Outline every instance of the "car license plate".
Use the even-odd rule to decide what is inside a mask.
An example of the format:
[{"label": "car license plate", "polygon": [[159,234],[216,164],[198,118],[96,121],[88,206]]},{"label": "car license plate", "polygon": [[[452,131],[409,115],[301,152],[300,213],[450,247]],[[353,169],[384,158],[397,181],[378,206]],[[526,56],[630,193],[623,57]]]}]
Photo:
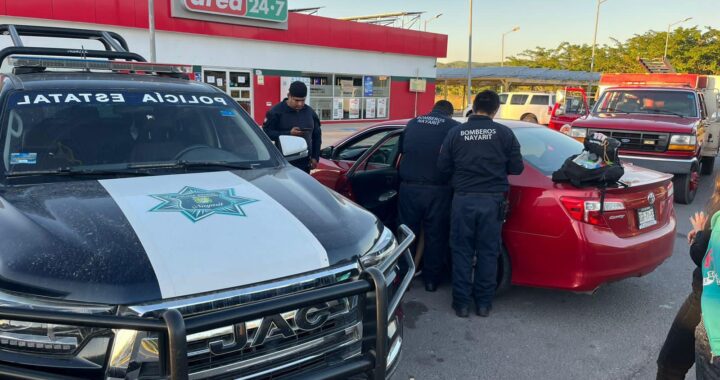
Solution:
[{"label": "car license plate", "polygon": [[649,207],[638,209],[638,213],[639,229],[644,229],[653,226],[657,224],[654,207]]}]

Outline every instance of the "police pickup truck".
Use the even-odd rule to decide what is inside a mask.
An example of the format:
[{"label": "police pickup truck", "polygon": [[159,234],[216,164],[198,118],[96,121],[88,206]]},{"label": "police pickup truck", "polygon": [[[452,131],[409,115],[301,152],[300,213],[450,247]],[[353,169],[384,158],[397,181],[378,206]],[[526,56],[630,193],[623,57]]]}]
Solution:
[{"label": "police pickup truck", "polygon": [[[211,85],[175,78],[192,76],[189,66],[151,64],[129,51],[123,37],[109,32],[56,28],[4,25],[0,29],[15,45],[0,51],[0,60],[14,72],[0,76],[0,147],[0,378],[33,379],[178,379],[387,378],[397,364],[402,343],[400,301],[415,271],[407,248],[414,237],[406,227],[399,227],[400,242],[377,218],[288,164],[287,160],[308,154],[304,139],[283,135],[279,151],[237,103]],[[99,40],[106,50],[82,50],[24,47],[24,35]]]}]

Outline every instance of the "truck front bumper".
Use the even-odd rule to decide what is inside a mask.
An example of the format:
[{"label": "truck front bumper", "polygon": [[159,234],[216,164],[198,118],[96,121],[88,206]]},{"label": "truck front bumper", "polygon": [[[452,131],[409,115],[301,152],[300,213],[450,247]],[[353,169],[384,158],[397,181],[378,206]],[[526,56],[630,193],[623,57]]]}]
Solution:
[{"label": "truck front bumper", "polygon": [[653,170],[670,174],[686,174],[690,173],[694,165],[699,165],[697,158],[685,159],[666,158],[620,155],[620,158],[623,163],[631,163],[638,166]]},{"label": "truck front bumper", "polygon": [[[187,316],[182,314],[178,308],[165,308],[156,316],[87,315],[63,311],[0,307],[0,319],[64,325],[90,326],[119,330],[149,331],[159,335],[158,345],[160,373],[152,379],[184,380],[207,377],[191,370],[188,354],[188,336],[260,318],[306,307],[312,307],[321,303],[351,297],[358,298],[362,311],[360,334],[362,346],[356,353],[342,361],[315,365],[299,373],[292,373],[293,377],[319,379],[341,379],[359,377],[375,380],[383,380],[390,376],[397,366],[402,346],[402,315],[400,306],[402,298],[414,276],[415,270],[413,258],[408,249],[415,235],[405,226],[401,226],[402,238],[397,247],[387,259],[375,266],[366,268],[355,277],[327,286],[225,308],[202,314]],[[60,371],[53,367],[44,372],[42,365],[29,366],[11,362],[3,362],[0,366],[0,378],[78,380],[88,376],[66,375],[69,371]],[[258,374],[249,366],[242,367],[235,363],[214,370],[221,372],[212,378],[239,378],[264,376],[276,369],[280,372],[288,370],[279,360],[267,363],[280,366]],[[126,378],[105,374],[104,379]],[[276,360],[279,353],[275,351]]]}]

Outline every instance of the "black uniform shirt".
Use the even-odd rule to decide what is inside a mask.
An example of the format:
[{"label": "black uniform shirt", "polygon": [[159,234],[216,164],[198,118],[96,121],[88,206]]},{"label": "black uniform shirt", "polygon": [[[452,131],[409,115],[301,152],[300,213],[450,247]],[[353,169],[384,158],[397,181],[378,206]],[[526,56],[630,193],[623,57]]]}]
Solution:
[{"label": "black uniform shirt", "polygon": [[318,159],[320,154],[322,140],[321,139],[321,124],[319,118],[315,112],[310,106],[306,105],[301,110],[296,110],[290,107],[286,104],[287,98],[275,105],[267,112],[265,120],[263,124],[263,129],[270,139],[277,143],[280,135],[289,135],[292,128],[297,127],[303,130],[304,136],[307,142],[310,158]]},{"label": "black uniform shirt", "polygon": [[496,193],[505,192],[509,189],[508,175],[517,175],[522,173],[524,166],[519,143],[514,134],[508,127],[494,122],[491,118],[485,116],[471,115],[467,122],[451,130],[444,141],[437,164],[442,174],[448,178],[452,177],[452,183],[456,192],[477,193]]},{"label": "black uniform shirt", "polygon": [[432,112],[428,114],[412,119],[407,125],[402,134],[399,141],[400,151],[403,155],[399,170],[400,178],[404,181],[438,185],[446,183],[441,175],[437,166],[437,161],[441,146],[449,131],[460,123],[438,112]]}]

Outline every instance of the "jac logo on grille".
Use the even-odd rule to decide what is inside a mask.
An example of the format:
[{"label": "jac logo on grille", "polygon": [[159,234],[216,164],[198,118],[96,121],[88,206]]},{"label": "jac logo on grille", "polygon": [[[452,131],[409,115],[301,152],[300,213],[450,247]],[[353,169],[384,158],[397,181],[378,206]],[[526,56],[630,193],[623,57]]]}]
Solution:
[{"label": "jac logo on grille", "polygon": [[185,6],[189,11],[215,14],[227,16],[244,17],[247,12],[245,0],[183,0]]},{"label": "jac logo on grille", "polygon": [[[230,342],[220,339],[208,342],[209,351],[214,355],[221,355],[242,350],[246,348],[262,346],[267,341],[276,339],[291,338],[303,332],[317,329],[323,326],[330,318],[332,314],[332,307],[327,303],[323,303],[318,305],[297,310],[292,318],[288,319],[281,314],[277,314],[264,317],[253,333],[249,331],[248,324],[244,323],[234,324],[233,329],[234,338]],[[343,300],[343,304],[346,304],[347,300]]]}]

